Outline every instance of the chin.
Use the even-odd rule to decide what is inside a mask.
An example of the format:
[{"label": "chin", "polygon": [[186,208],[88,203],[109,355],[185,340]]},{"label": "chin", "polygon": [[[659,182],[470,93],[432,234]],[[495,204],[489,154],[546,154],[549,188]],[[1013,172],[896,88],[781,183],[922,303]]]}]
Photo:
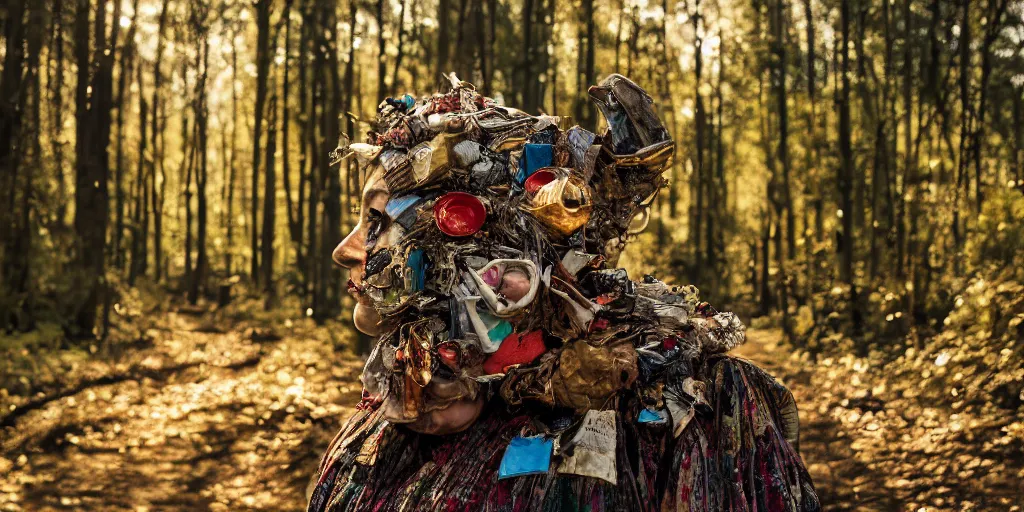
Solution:
[{"label": "chin", "polygon": [[370,306],[357,303],[353,312],[353,318],[354,324],[357,330],[369,336],[377,336],[380,332],[379,322],[380,318],[376,311]]},{"label": "chin", "polygon": [[461,400],[450,405],[446,408],[428,413],[416,421],[405,426],[409,429],[420,434],[437,435],[444,435],[462,432],[471,426],[480,417],[484,404],[482,397],[471,400]]}]

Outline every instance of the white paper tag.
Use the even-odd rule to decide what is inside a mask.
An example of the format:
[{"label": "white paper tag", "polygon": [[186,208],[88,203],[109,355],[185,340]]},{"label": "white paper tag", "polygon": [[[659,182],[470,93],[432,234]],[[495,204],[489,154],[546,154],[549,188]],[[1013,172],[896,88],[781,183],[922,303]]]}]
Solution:
[{"label": "white paper tag", "polygon": [[572,455],[565,457],[557,469],[559,473],[573,474],[598,478],[613,484],[617,484],[616,455],[616,411],[600,411],[590,410],[585,414],[580,428],[572,440]]}]

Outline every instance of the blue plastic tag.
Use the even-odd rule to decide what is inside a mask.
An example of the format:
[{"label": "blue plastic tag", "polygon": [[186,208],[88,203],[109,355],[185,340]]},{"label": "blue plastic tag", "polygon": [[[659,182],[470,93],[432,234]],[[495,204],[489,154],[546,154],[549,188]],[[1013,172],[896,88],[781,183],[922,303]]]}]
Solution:
[{"label": "blue plastic tag", "polygon": [[665,410],[661,410],[653,411],[653,410],[645,408],[640,413],[637,419],[638,423],[642,423],[663,424],[668,422],[668,416]]},{"label": "blue plastic tag", "polygon": [[511,441],[502,459],[499,469],[498,479],[503,479],[518,476],[547,473],[549,469],[553,447],[552,439],[547,439],[542,436],[530,436],[526,437],[516,436]]},{"label": "blue plastic tag", "polygon": [[516,175],[517,182],[521,184],[539,168],[551,166],[553,161],[553,145],[549,144],[534,144],[528,143],[524,145],[523,153],[519,162],[520,167]]},{"label": "blue plastic tag", "polygon": [[410,290],[414,292],[422,290],[425,286],[426,270],[425,252],[421,249],[416,249],[408,253],[406,265],[412,270],[412,279],[410,285]]}]

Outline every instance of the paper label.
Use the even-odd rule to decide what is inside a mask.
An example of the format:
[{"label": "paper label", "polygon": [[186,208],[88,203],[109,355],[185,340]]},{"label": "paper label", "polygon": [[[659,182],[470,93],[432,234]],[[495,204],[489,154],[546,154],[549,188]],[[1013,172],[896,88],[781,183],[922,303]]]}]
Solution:
[{"label": "paper label", "polygon": [[588,410],[584,417],[582,425],[572,440],[572,455],[565,457],[558,468],[558,472],[598,478],[613,484],[617,484],[616,457],[616,411],[602,411]]}]

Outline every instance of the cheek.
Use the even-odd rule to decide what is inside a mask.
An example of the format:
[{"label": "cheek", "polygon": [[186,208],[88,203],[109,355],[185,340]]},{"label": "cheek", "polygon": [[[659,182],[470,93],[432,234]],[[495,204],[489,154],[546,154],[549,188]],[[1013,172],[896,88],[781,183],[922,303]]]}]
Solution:
[{"label": "cheek", "polygon": [[406,231],[401,226],[396,223],[392,223],[392,225],[380,235],[374,248],[385,248],[390,247],[399,241]]},{"label": "cheek", "polygon": [[380,328],[378,324],[380,317],[372,307],[363,304],[357,303],[353,311],[353,322],[357,330],[369,336],[378,336]]}]

